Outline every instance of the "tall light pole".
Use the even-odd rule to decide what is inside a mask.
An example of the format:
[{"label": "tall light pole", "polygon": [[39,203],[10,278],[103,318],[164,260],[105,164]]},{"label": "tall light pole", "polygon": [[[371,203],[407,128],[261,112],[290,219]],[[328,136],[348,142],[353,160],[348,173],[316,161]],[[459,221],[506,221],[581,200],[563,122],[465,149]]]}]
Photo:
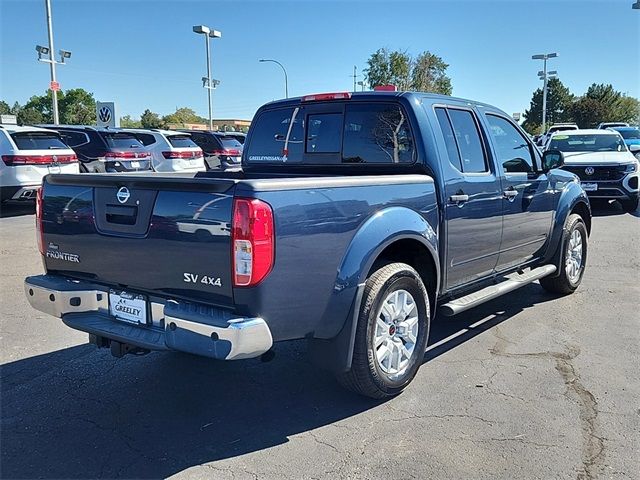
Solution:
[{"label": "tall light pole", "polygon": [[[45,6],[47,19],[48,37],[48,42],[49,46],[45,47],[40,45],[36,45],[36,50],[38,53],[38,60],[42,62],[50,64],[50,72],[51,78],[50,89],[52,92],[52,100],[53,122],[55,125],[59,124],[59,115],[57,93],[59,86],[56,79],[56,65],[61,64],[65,64],[65,59],[71,58],[71,51],[59,50],[60,60],[56,62],[53,35],[51,9],[50,0],[45,0]],[[48,55],[48,59],[43,57]]]},{"label": "tall light pole", "polygon": [[271,62],[276,64],[280,66],[283,71],[284,75],[285,83],[285,98],[288,98],[288,80],[287,73],[285,68],[279,61],[272,59],[259,59],[259,62]]},{"label": "tall light pole", "polygon": [[557,57],[558,56],[556,52],[552,53],[549,53],[533,55],[532,58],[534,60],[543,60],[543,68],[542,75],[539,75],[543,82],[543,97],[542,120],[542,132],[545,133],[546,119],[546,107],[548,75],[547,72],[547,61],[548,59]]},{"label": "tall light pole", "polygon": [[208,95],[208,107],[209,129],[213,131],[212,102],[212,90],[215,89],[220,82],[216,80],[215,82],[211,76],[210,38],[221,38],[222,35],[220,31],[210,29],[208,26],[202,25],[197,25],[192,28],[194,33],[204,35],[205,39],[206,51],[207,77],[203,77],[203,87],[207,89]]}]

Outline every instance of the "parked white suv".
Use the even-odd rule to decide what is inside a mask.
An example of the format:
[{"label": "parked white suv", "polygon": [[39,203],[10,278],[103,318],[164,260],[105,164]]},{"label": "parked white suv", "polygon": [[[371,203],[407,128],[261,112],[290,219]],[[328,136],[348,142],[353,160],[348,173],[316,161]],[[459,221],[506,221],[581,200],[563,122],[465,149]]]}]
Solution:
[{"label": "parked white suv", "polygon": [[79,166],[76,154],[69,146],[64,143],[57,132],[37,127],[25,127],[4,124],[0,126],[0,201],[11,200],[28,200],[35,199],[37,189],[41,186],[43,177],[50,173],[79,173]]},{"label": "parked white suv", "polygon": [[193,142],[188,133],[167,130],[155,129],[122,129],[132,134],[144,145],[146,150],[151,154],[152,167],[155,172],[197,172],[206,170],[203,153],[201,149]]},{"label": "parked white suv", "polygon": [[545,149],[553,134],[558,132],[565,131],[578,130],[579,128],[577,124],[573,123],[559,123],[553,125],[548,129],[546,133],[541,136],[538,140],[538,145],[544,149]]}]

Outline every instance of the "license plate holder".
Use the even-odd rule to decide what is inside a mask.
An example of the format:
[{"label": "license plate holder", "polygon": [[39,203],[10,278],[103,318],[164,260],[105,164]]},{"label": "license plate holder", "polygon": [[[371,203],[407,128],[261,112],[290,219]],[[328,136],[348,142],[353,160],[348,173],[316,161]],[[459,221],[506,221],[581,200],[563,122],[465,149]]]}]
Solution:
[{"label": "license plate holder", "polygon": [[109,295],[109,303],[110,313],[116,320],[131,324],[142,325],[147,325],[147,298],[143,295],[133,293],[124,291],[120,291],[110,290]]},{"label": "license plate holder", "polygon": [[131,161],[131,167],[134,168],[140,168],[140,162],[138,161]]},{"label": "license plate holder", "polygon": [[593,191],[597,191],[598,189],[598,185],[599,184],[595,183],[582,182],[581,185],[584,191],[588,191],[586,192]]}]

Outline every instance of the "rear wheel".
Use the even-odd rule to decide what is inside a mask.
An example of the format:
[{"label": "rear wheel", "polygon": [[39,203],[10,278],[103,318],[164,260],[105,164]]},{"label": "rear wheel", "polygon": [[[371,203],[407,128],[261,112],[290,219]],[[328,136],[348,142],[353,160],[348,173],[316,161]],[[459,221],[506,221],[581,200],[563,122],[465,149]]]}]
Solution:
[{"label": "rear wheel", "polygon": [[539,280],[541,285],[545,290],[555,293],[566,294],[573,293],[580,284],[584,273],[587,258],[588,236],[586,228],[582,217],[576,214],[571,214],[568,218],[563,232],[563,236],[561,246],[562,250],[561,261],[559,267],[560,272],[558,276],[554,277],[545,277]]},{"label": "rear wheel", "polygon": [[376,270],[367,280],[359,314],[351,370],[338,376],[339,382],[345,387],[359,394],[374,398],[385,398],[399,394],[414,378],[423,359],[429,332],[430,320],[430,311],[427,290],[418,273],[409,265],[402,263],[390,263]]}]

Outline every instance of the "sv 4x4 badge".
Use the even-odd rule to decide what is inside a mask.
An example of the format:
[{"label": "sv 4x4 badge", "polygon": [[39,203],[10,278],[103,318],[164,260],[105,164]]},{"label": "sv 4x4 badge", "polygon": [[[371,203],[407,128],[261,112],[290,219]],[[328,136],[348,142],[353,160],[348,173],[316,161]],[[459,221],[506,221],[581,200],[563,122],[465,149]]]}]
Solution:
[{"label": "sv 4x4 badge", "polygon": [[188,273],[184,272],[183,275],[183,281],[186,283],[200,283],[205,285],[209,285],[218,287],[222,287],[221,279],[217,277],[213,277],[205,275],[201,276],[197,274]]}]

